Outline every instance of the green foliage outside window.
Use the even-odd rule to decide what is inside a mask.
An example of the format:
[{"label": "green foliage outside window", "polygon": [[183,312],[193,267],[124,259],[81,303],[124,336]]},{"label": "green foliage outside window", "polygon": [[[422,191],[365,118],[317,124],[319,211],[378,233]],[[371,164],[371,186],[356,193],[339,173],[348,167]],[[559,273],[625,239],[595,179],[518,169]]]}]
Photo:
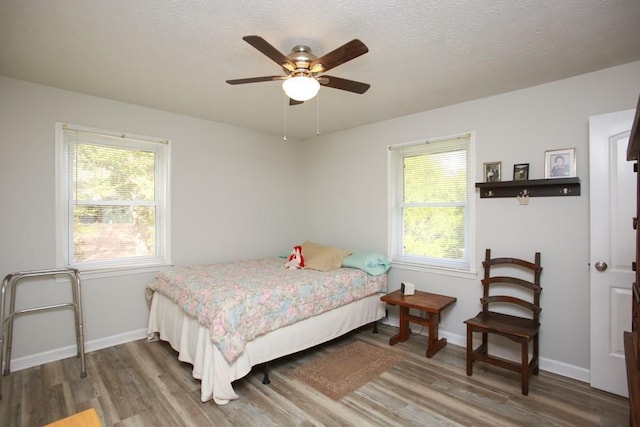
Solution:
[{"label": "green foliage outside window", "polygon": [[431,258],[464,259],[467,189],[466,150],[447,152],[412,156],[404,158],[403,206],[402,211],[403,231],[403,255]]},{"label": "green foliage outside window", "polygon": [[155,238],[156,210],[154,205],[155,191],[155,168],[156,154],[152,152],[109,146],[76,143],[73,154],[74,192],[73,197],[75,204],[73,211],[74,221],[73,234],[74,262],[92,260],[115,259],[128,257],[153,255],[155,251]]}]

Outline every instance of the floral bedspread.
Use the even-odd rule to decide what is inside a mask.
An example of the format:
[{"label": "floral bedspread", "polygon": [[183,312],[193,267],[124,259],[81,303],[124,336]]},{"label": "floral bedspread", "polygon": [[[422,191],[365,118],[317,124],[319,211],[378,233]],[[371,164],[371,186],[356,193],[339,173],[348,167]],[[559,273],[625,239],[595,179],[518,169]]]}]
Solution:
[{"label": "floral bedspread", "polygon": [[284,260],[279,257],[218,264],[182,266],[160,273],[154,282],[147,286],[146,295],[149,305],[154,292],[158,292],[171,299],[185,311],[209,329],[211,338],[227,361],[232,362],[241,354],[247,342],[259,336],[295,322],[324,312],[381,291],[386,291],[387,275],[371,276],[361,270],[353,268],[342,268],[327,272],[308,270],[290,270],[284,268]]}]

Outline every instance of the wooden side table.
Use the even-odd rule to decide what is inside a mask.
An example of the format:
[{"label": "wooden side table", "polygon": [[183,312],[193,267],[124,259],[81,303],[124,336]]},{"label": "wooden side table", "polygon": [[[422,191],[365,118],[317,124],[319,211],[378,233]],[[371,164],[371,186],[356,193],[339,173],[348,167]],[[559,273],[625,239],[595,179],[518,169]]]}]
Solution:
[{"label": "wooden side table", "polygon": [[[455,297],[440,295],[416,290],[414,295],[403,295],[399,289],[389,294],[382,296],[380,299],[390,305],[398,305],[400,317],[400,329],[398,334],[390,338],[389,344],[393,346],[397,343],[406,341],[410,335],[410,330],[409,323],[418,323],[429,328],[428,344],[426,353],[426,357],[431,358],[440,350],[445,346],[447,342],[446,338],[438,339],[438,326],[440,318],[440,312],[457,301]],[[410,309],[420,310],[426,314],[426,318],[415,316],[409,313]]]}]

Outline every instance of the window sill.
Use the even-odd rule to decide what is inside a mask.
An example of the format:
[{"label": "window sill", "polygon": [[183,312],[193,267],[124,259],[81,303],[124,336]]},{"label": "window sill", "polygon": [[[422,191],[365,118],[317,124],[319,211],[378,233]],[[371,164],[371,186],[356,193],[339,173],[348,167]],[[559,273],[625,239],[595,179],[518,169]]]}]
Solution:
[{"label": "window sill", "polygon": [[110,277],[127,276],[160,272],[172,267],[172,264],[147,264],[145,265],[107,268],[101,269],[85,269],[79,268],[80,274],[82,280],[91,279],[98,279]]},{"label": "window sill", "polygon": [[406,262],[392,261],[392,268],[399,270],[415,271],[417,272],[433,274],[451,276],[475,280],[477,279],[477,271],[467,271],[429,266],[413,263]]}]

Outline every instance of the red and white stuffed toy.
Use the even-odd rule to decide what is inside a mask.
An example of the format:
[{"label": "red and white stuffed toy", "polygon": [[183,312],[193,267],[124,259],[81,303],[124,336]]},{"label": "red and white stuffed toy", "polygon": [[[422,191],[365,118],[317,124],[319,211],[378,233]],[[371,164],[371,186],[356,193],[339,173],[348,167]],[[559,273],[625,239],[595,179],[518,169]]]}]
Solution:
[{"label": "red and white stuffed toy", "polygon": [[303,269],[305,266],[304,256],[303,255],[301,246],[294,246],[291,254],[288,259],[287,264],[286,262],[285,268],[290,269]]}]

